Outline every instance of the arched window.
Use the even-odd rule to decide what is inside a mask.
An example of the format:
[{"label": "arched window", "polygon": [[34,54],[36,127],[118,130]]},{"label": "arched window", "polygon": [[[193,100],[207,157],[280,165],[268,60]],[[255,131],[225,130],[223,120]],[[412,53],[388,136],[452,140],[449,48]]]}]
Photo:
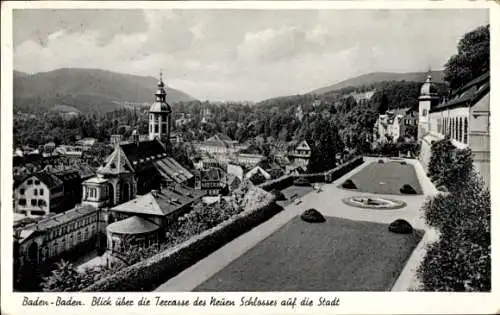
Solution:
[{"label": "arched window", "polygon": [[467,144],[469,136],[469,131],[467,123],[467,117],[465,117],[464,122],[464,143]]}]

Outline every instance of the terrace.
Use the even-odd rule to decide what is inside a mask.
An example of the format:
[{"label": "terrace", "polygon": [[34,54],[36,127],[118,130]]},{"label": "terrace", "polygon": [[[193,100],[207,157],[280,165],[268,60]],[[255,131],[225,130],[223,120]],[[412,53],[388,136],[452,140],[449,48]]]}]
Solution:
[{"label": "terrace", "polygon": [[[405,160],[414,171],[415,177],[422,194],[408,195],[380,194],[343,189],[339,186],[347,179],[366,174],[372,174],[370,167],[377,159],[365,158],[365,163],[330,184],[325,184],[319,192],[313,191],[301,197],[301,203],[286,204],[285,210],[241,236],[158,287],[156,291],[252,291],[272,290],[287,291],[322,290],[329,291],[352,290],[371,290],[375,291],[408,290],[415,284],[414,266],[421,259],[423,243],[427,242],[430,237],[427,232],[422,243],[420,233],[405,235],[391,234],[386,227],[396,219],[405,219],[417,230],[427,230],[419,210],[426,196],[437,192],[417,160]],[[361,194],[368,197],[397,199],[405,202],[405,207],[380,211],[351,206],[342,202],[343,199]],[[318,209],[327,219],[325,223],[317,224],[309,224],[301,221],[298,217],[301,213],[310,208]]]}]

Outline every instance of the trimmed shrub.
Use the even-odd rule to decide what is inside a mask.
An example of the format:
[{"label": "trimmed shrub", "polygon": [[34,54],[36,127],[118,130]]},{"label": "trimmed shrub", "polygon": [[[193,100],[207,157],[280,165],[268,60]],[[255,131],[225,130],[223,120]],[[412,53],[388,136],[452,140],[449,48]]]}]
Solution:
[{"label": "trimmed shrub", "polygon": [[410,223],[405,220],[401,219],[397,219],[390,224],[388,228],[390,232],[401,234],[409,234],[413,232],[413,228]]},{"label": "trimmed shrub", "polygon": [[403,194],[417,194],[416,190],[410,185],[409,184],[405,184],[400,188],[400,192]]},{"label": "trimmed shrub", "polygon": [[446,186],[451,191],[461,191],[461,184],[469,178],[473,169],[472,153],[470,148],[462,149],[458,149],[452,144],[450,139],[445,139],[434,142],[431,147],[431,157],[429,163],[428,176],[436,186]]},{"label": "trimmed shrub", "polygon": [[347,179],[342,185],[343,188],[348,189],[357,189],[357,187],[351,179]]},{"label": "trimmed shrub", "polygon": [[325,217],[317,210],[315,209],[308,209],[302,213],[301,218],[304,221],[310,223],[321,223],[326,221]]},{"label": "trimmed shrub", "polygon": [[[424,207],[426,223],[440,231],[440,237],[438,241],[430,245],[425,257],[418,270],[418,274],[424,291],[491,291],[491,204],[490,193],[479,175],[472,168],[472,164],[462,163],[463,171],[454,174],[461,176],[469,176],[463,181],[449,185],[450,192],[446,194],[438,194],[425,202]],[[458,161],[468,159],[466,149],[462,153],[458,153]],[[451,170],[455,167],[443,165],[443,169]],[[447,174],[453,174],[453,171],[446,171]]]},{"label": "trimmed shrub", "polygon": [[407,165],[407,162],[405,161],[401,161],[400,164],[403,165]]},{"label": "trimmed shrub", "polygon": [[383,159],[379,159],[378,162],[380,164],[384,164],[385,163]]}]

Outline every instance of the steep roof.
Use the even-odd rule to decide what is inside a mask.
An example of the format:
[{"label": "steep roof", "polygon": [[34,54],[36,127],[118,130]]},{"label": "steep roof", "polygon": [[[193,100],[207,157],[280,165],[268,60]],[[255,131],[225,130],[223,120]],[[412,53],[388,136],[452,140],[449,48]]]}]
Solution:
[{"label": "steep roof", "polygon": [[117,146],[111,154],[106,160],[103,166],[100,167],[97,172],[101,174],[118,174],[125,173],[134,172],[134,169],[131,164],[128,158],[123,151],[121,146]]},{"label": "steep roof", "polygon": [[159,160],[153,161],[153,164],[163,177],[166,177],[171,179],[178,183],[182,183],[188,180],[193,177],[193,174],[191,173],[181,165],[174,159],[170,157],[165,157]]},{"label": "steep roof", "polygon": [[166,155],[166,150],[160,142],[156,140],[151,140],[149,141],[141,141],[137,143],[132,142],[120,145],[120,146],[124,153],[127,157],[130,163],[138,162],[142,159],[145,160],[152,157],[156,158],[160,155]]},{"label": "steep roof", "polygon": [[472,80],[468,83],[463,86],[452,93],[452,98],[446,102],[438,105],[430,110],[430,112],[438,112],[443,110],[448,109],[459,107],[470,107],[474,105],[480,99],[487,94],[490,90],[490,75],[489,71],[482,75]]},{"label": "steep roof", "polygon": [[63,181],[53,174],[45,171],[40,172],[27,175],[22,177],[18,177],[14,184],[14,187],[17,187],[28,179],[32,177],[38,178],[38,179],[46,185],[48,189],[52,189],[56,187],[61,186],[63,185]]},{"label": "steep roof", "polygon": [[218,133],[213,136],[207,139],[207,141],[219,141],[217,140],[224,141],[233,141],[230,137],[226,135],[221,133]]},{"label": "steep roof", "polygon": [[406,107],[404,108],[400,108],[389,110],[388,109],[387,114],[396,116],[401,115],[406,115],[411,109],[410,107]]},{"label": "steep roof", "polygon": [[133,216],[126,219],[112,223],[106,227],[107,231],[112,233],[123,234],[140,234],[153,232],[159,229],[160,227],[152,222],[142,218],[135,216]]},{"label": "steep roof", "polygon": [[203,196],[203,192],[178,185],[173,187],[164,188],[156,192],[151,192],[122,204],[118,205],[111,209],[113,211],[151,215],[160,216],[164,216],[171,213],[200,198]]},{"label": "steep roof", "polygon": [[245,173],[245,178],[248,179],[250,178],[257,173],[259,173],[265,177],[266,179],[270,179],[271,177],[271,175],[260,167],[261,166],[256,166],[246,174]]}]

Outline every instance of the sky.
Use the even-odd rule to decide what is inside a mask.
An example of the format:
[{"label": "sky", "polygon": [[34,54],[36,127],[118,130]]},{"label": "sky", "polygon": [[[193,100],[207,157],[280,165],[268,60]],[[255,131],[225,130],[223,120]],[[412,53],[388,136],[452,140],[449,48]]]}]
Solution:
[{"label": "sky", "polygon": [[412,72],[442,69],[448,58],[456,52],[457,43],[463,35],[479,26],[489,24],[489,14],[487,9],[391,10],[245,10],[241,9],[209,10],[151,10],[23,9],[13,11],[14,69],[29,73],[45,72],[60,68],[96,68],[137,75],[157,77],[161,69],[169,86],[179,89],[201,100],[223,101],[238,100],[258,101],[271,97],[303,93],[359,75],[377,71]]}]

